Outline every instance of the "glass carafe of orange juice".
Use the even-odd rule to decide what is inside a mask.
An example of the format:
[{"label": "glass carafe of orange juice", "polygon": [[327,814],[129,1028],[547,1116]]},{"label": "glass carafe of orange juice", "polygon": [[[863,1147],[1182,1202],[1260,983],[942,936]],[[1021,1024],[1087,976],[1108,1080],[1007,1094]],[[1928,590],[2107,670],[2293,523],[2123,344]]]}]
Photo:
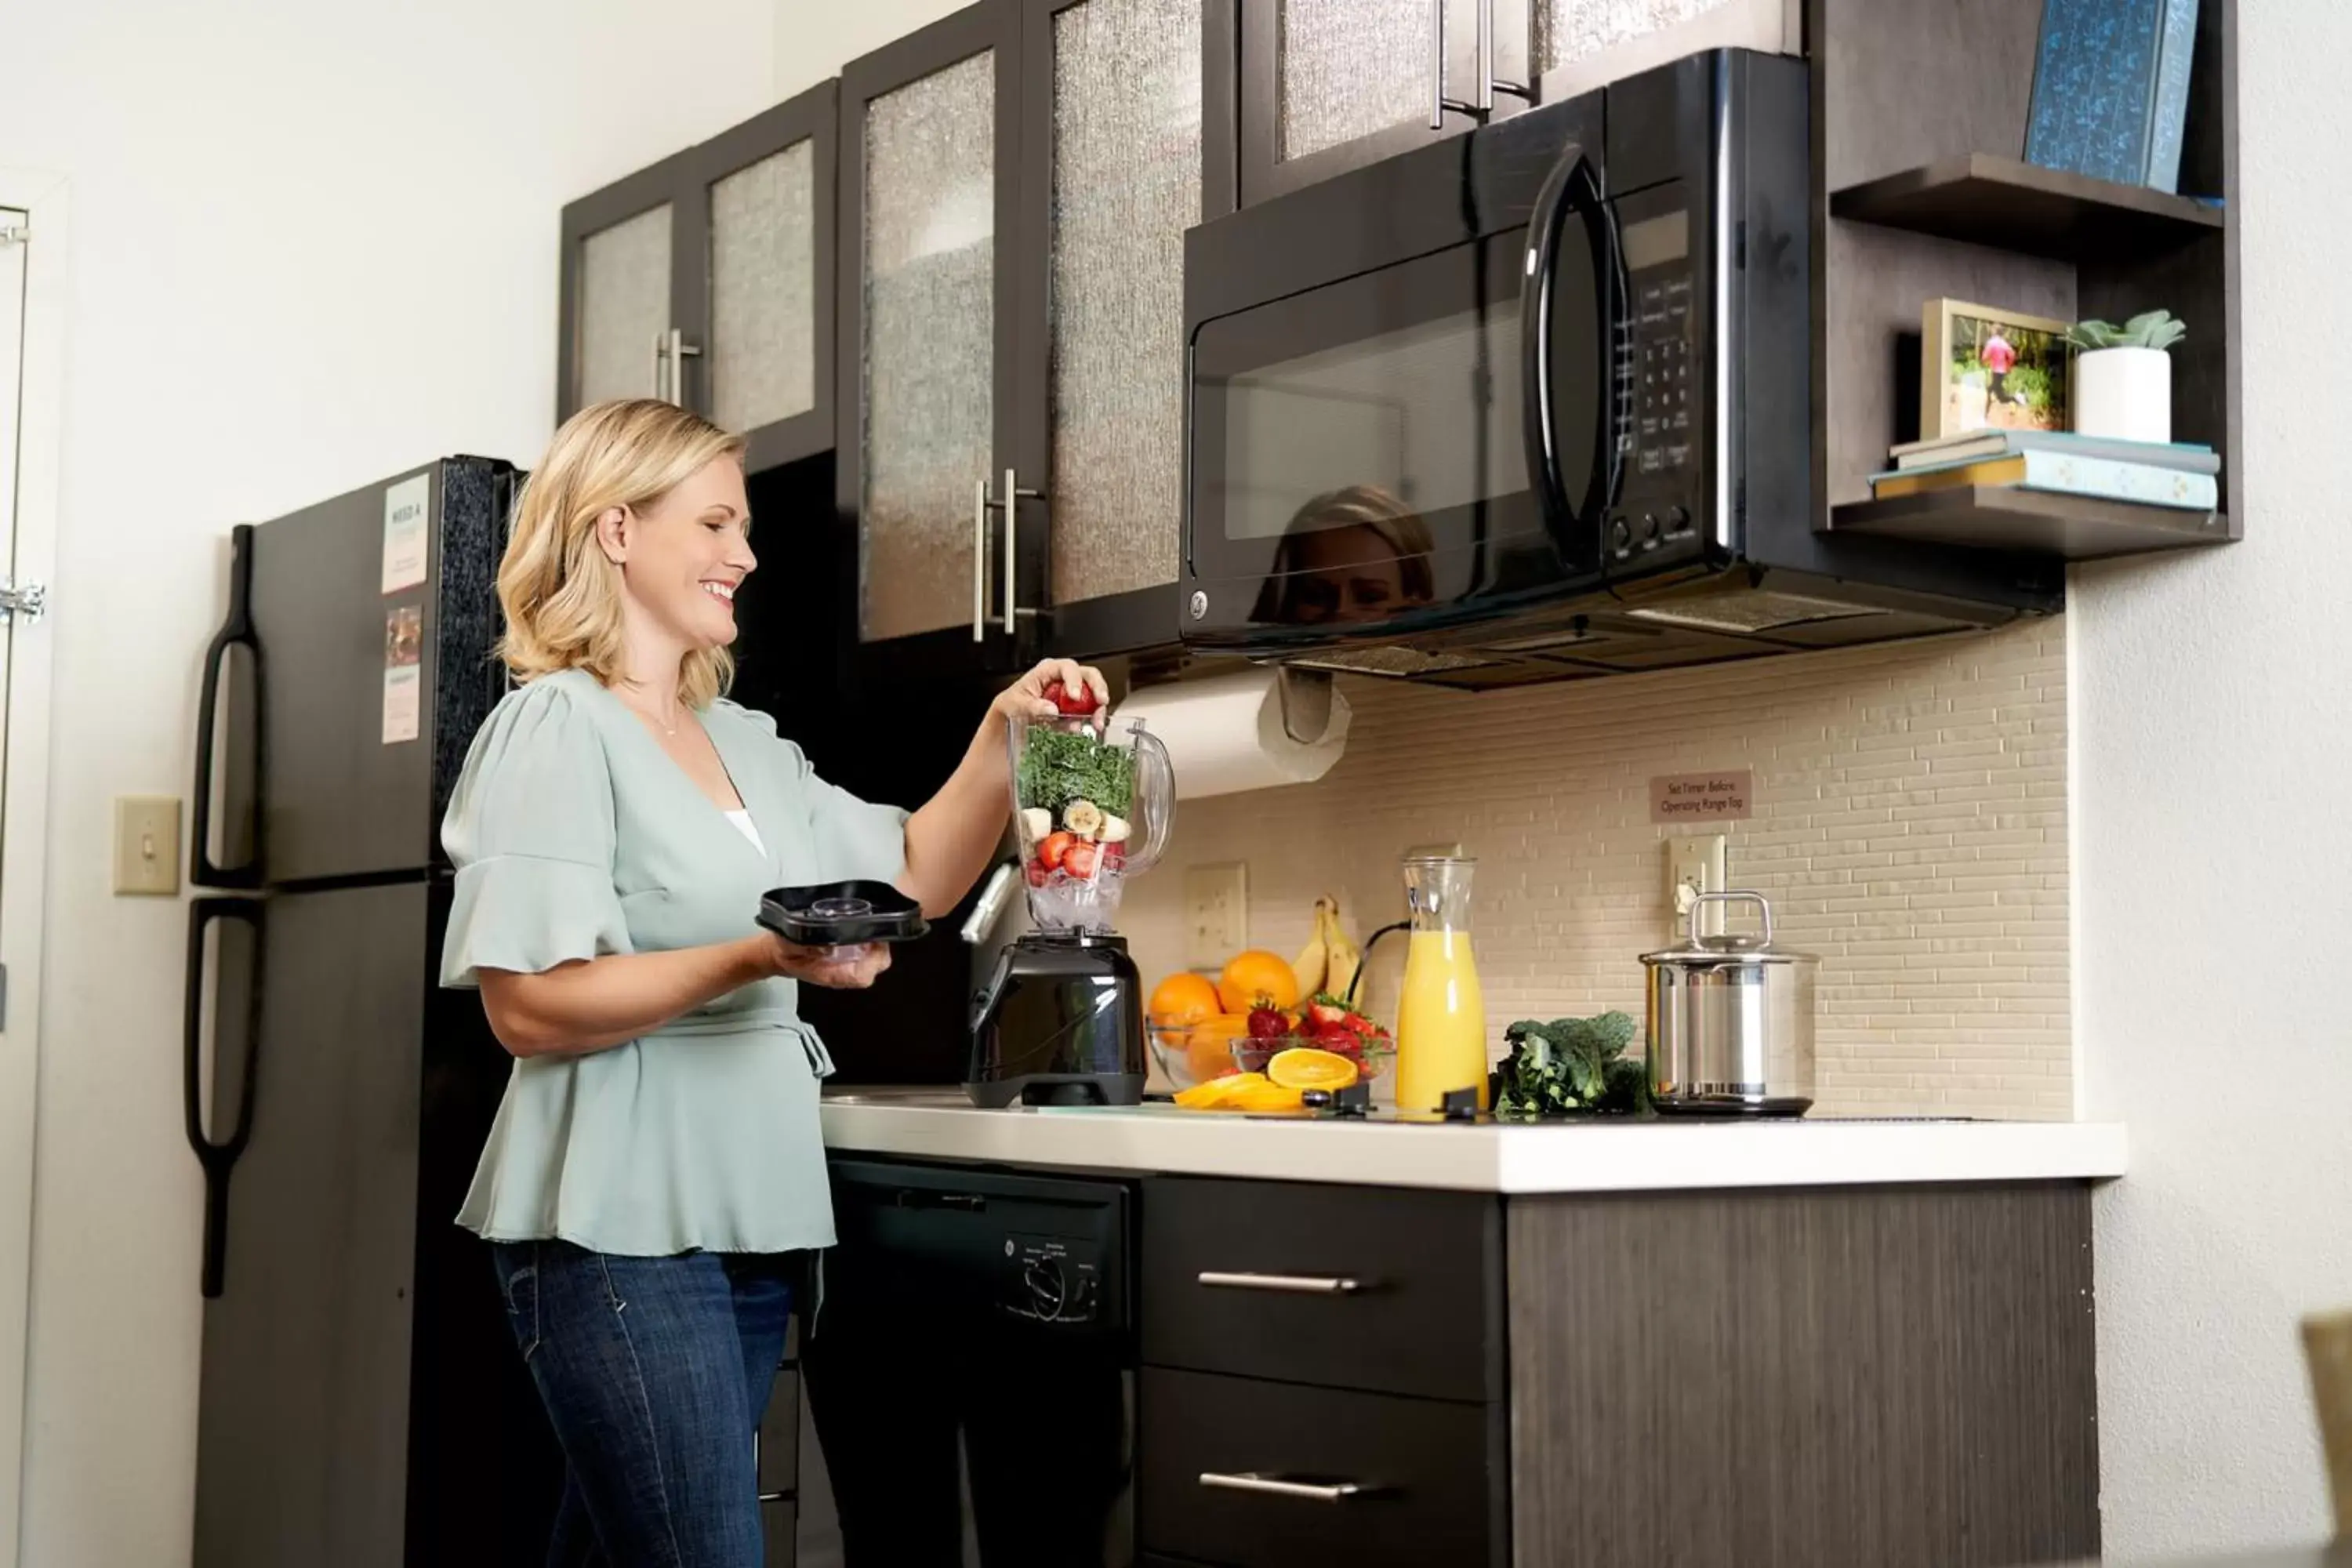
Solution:
[{"label": "glass carafe of orange juice", "polygon": [[1481,1110],[1488,1102],[1488,1066],[1485,1011],[1468,932],[1467,910],[1475,861],[1460,857],[1413,857],[1402,862],[1410,919],[1410,943],[1398,1014],[1395,1096],[1400,1110],[1436,1110],[1448,1091],[1475,1087]]}]

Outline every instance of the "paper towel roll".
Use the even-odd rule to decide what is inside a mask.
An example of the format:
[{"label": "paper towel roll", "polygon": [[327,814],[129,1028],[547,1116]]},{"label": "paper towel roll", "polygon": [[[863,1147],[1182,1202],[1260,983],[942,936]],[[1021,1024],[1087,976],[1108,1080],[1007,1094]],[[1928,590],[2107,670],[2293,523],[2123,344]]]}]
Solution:
[{"label": "paper towel roll", "polygon": [[1144,689],[1132,694],[1115,711],[1114,723],[1140,718],[1171,752],[1180,801],[1312,782],[1325,776],[1343,752],[1350,716],[1349,705],[1327,675],[1259,667],[1233,675]]}]

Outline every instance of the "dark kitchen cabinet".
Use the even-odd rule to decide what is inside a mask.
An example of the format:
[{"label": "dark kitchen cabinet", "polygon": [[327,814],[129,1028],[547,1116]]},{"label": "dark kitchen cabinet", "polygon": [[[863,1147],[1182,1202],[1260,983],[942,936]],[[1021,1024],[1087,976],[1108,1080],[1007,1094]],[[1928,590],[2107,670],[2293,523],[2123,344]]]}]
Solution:
[{"label": "dark kitchen cabinet", "polygon": [[986,0],[848,66],[844,71],[839,398],[845,419],[837,472],[845,582],[856,628],[852,669],[862,679],[1006,670],[1049,652],[1097,658],[1173,642],[1182,452],[1181,234],[1203,214],[1202,0]]},{"label": "dark kitchen cabinet", "polygon": [[[1212,67],[1237,72],[1233,95],[1239,109],[1240,200],[1246,205],[1465,129],[1524,104],[1527,96],[1530,0],[1229,0],[1238,18],[1236,48]],[[1480,72],[1483,36],[1487,69]]]},{"label": "dark kitchen cabinet", "polygon": [[1786,0],[1220,0],[1233,18],[1233,47],[1208,54],[1212,102],[1232,100],[1238,109],[1240,198],[1245,205],[1510,113],[1533,103],[1554,101],[1685,55],[1722,46],[1801,53],[1801,8]]},{"label": "dark kitchen cabinet", "polygon": [[558,418],[610,397],[655,396],[690,407],[748,438],[747,468],[755,473],[831,449],[834,444],[834,285],[837,88],[830,80],[714,138],[568,205],[563,211]]},{"label": "dark kitchen cabinet", "polygon": [[[1885,1564],[2072,1561],[2098,1550],[2089,1189],[2078,1184],[1500,1195],[1164,1175],[1143,1183],[1137,1300],[1141,1315],[1137,1486],[1139,1547],[1168,1561],[1238,1568],[1412,1563]],[[1628,1506],[1672,1477],[1673,1508]]]}]

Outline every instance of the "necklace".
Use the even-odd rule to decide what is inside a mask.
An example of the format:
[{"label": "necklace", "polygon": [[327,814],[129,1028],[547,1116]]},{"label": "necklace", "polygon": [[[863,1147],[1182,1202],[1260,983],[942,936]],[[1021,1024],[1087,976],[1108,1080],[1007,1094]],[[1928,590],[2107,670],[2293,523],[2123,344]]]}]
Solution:
[{"label": "necklace", "polygon": [[[665,723],[657,714],[650,712],[632,700],[626,704],[648,723],[660,730],[666,736],[674,737],[678,733],[678,723]],[[679,723],[684,719],[681,713]]]}]

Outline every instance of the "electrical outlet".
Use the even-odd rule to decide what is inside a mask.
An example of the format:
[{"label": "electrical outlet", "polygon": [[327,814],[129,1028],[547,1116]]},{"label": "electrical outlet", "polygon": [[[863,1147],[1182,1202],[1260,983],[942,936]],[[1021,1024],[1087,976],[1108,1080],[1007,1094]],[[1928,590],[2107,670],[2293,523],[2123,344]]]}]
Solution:
[{"label": "electrical outlet", "polygon": [[113,890],[118,894],[175,895],[179,889],[179,834],[180,801],[173,797],[124,797],[116,799]]},{"label": "electrical outlet", "polygon": [[1184,873],[1187,966],[1198,970],[1217,971],[1235,953],[1248,947],[1246,866],[1239,862],[1188,867]]},{"label": "electrical outlet", "polygon": [[[1727,837],[1723,835],[1675,836],[1665,840],[1668,900],[1676,933],[1686,932],[1691,900],[1699,893],[1727,890]],[[1700,932],[1706,935],[1721,934],[1724,910],[1718,906],[1708,908],[1701,917]]]}]

